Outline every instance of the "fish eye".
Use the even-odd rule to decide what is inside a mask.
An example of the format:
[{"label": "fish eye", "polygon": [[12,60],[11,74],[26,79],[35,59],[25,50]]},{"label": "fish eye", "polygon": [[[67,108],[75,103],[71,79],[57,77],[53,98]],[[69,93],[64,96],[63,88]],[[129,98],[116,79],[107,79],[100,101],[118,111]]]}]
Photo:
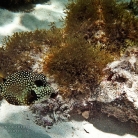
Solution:
[{"label": "fish eye", "polygon": [[43,86],[44,84],[42,80],[37,80],[34,82],[37,87]]}]

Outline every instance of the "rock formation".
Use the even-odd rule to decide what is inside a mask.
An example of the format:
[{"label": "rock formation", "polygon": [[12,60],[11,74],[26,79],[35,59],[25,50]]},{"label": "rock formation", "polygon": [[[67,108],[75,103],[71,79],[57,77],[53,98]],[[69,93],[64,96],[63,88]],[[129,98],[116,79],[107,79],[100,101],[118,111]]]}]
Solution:
[{"label": "rock formation", "polygon": [[108,64],[104,71],[105,72],[105,76],[96,91],[97,91],[98,95],[96,99],[96,101],[100,104],[101,108],[101,111],[108,114],[108,116],[113,116],[119,119],[120,121],[125,122],[129,120],[131,120],[137,123],[138,123],[138,48],[134,47],[135,48],[130,48],[127,50],[126,51],[123,57],[118,60],[113,62],[110,64]]}]

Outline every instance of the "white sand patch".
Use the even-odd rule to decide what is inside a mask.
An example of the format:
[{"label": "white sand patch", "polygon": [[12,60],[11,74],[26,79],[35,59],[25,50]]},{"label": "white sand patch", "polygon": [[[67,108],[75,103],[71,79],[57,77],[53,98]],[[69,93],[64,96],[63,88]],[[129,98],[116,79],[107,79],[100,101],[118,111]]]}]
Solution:
[{"label": "white sand patch", "polygon": [[50,138],[46,132],[44,128],[41,127],[36,125],[32,120],[32,117],[30,112],[29,111],[29,106],[18,106],[12,105],[8,103],[4,100],[2,100],[0,108],[0,138]]},{"label": "white sand patch", "polygon": [[2,100],[0,108],[0,138],[136,138],[138,137],[132,134],[129,134],[129,129],[131,129],[124,126],[118,124],[116,125],[117,122],[114,122],[114,121],[107,118],[95,118],[93,123],[83,120],[72,120],[65,122],[56,122],[58,123],[53,125],[51,129],[48,129],[41,126],[36,125],[34,122],[32,113],[29,110],[28,106],[18,106],[12,105],[8,103],[4,100]]},{"label": "white sand patch", "polygon": [[28,106],[17,106],[9,104],[7,101],[3,100],[1,103],[0,110],[0,122],[2,123],[3,122],[14,123],[18,122],[16,123],[22,122],[22,118],[19,118],[19,116],[15,117],[17,116],[12,116],[14,115],[18,115],[18,113],[21,114],[23,114],[23,112],[28,110]]},{"label": "white sand patch", "polygon": [[0,34],[4,36],[11,35],[13,34],[14,30],[18,29],[24,31],[29,31],[26,27],[22,26],[20,22],[21,22],[21,16],[23,15],[19,14],[17,15],[19,16],[15,16],[13,20],[11,20],[11,23],[7,24],[4,25],[0,27]]}]

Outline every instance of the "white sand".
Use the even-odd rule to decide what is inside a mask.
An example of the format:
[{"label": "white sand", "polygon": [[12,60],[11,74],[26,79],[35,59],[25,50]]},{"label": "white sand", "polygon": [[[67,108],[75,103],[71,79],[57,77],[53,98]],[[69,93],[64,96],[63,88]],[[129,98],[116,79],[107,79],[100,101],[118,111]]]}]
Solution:
[{"label": "white sand", "polygon": [[[121,123],[115,119],[109,118],[103,115],[100,115],[90,121],[90,123],[82,119],[75,118],[69,122],[59,122],[52,127],[52,128],[47,130],[44,128],[35,124],[32,119],[31,113],[27,110],[30,109],[26,106],[17,106],[11,105],[4,100],[0,104],[0,138],[56,138],[123,138],[138,138],[138,133],[134,129],[134,125],[130,126],[130,123]],[[68,0],[51,0],[51,2],[43,4],[37,4],[34,8],[30,13],[20,12],[11,12],[4,9],[0,9],[0,16],[1,14],[0,23],[0,41],[6,36],[12,34],[17,31],[28,31],[38,29],[49,28],[49,22],[55,22],[58,27],[62,25],[59,20],[61,17],[65,17],[65,14],[63,13],[64,5]]]},{"label": "white sand", "polygon": [[32,118],[32,115],[30,111],[28,106],[15,106],[8,103],[4,100],[1,102],[0,111],[0,138],[137,138],[138,134],[134,128],[137,129],[132,124],[128,123],[121,123],[115,119],[111,118],[109,118],[103,115],[99,115],[94,118],[90,120],[90,122],[85,121],[83,118],[79,117],[73,117],[72,121],[66,122],[59,122],[52,127],[51,129],[47,129],[43,127],[39,126],[35,124]]}]

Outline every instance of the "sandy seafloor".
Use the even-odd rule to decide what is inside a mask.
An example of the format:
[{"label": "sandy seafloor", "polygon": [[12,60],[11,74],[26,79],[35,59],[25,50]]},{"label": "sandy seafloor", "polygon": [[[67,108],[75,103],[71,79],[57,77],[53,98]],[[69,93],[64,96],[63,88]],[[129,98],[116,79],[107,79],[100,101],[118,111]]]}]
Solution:
[{"label": "sandy seafloor", "polygon": [[[36,125],[32,119],[32,115],[30,111],[28,106],[17,106],[11,105],[4,100],[0,101],[0,138],[138,138],[138,131],[134,124],[130,123],[131,122],[123,123],[119,122],[117,119],[109,117],[105,115],[100,114],[95,117],[90,119],[89,122],[79,116],[72,117],[70,121],[66,122],[57,122],[51,129],[47,129],[43,127]],[[50,22],[55,22],[58,27],[62,26],[62,23],[58,20],[62,17],[65,18],[65,14],[63,13],[64,5],[69,1],[65,0],[53,0],[49,1],[45,0],[32,6],[28,6],[16,11],[9,11],[5,9],[0,9],[0,42],[6,36],[12,34],[17,31],[28,31],[38,29],[50,28],[49,27]]]}]

